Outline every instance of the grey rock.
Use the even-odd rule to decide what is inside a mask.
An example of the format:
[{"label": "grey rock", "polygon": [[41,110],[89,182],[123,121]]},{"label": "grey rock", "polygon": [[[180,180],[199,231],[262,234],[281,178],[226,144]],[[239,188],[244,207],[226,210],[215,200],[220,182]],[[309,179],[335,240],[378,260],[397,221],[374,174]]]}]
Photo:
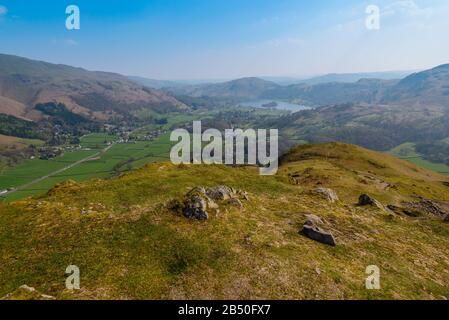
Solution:
[{"label": "grey rock", "polygon": [[421,201],[413,202],[406,202],[404,203],[406,207],[412,210],[415,210],[422,213],[427,214],[433,215],[439,217],[445,217],[448,213],[436,202],[431,200],[425,199],[421,199]]},{"label": "grey rock", "polygon": [[[208,210],[214,210],[217,214],[219,211],[219,204],[223,201],[227,201],[226,203],[243,209],[244,207],[240,199],[239,198],[240,192],[227,186],[223,185],[209,188],[199,187],[195,187],[187,193],[182,201],[173,200],[168,207],[172,210],[181,212],[184,216],[190,219],[205,220],[209,219],[209,214]],[[248,199],[247,195],[245,191],[244,198]]]},{"label": "grey rock", "polygon": [[187,198],[184,204],[183,213],[186,218],[200,220],[207,220],[209,216],[207,212],[207,201],[198,195],[191,195],[191,196]]},{"label": "grey rock", "polygon": [[331,232],[328,232],[320,228],[318,225],[324,223],[323,219],[313,214],[309,214],[305,223],[304,224],[303,229],[299,232],[307,237],[318,242],[332,246],[336,246],[336,241],[334,237]]},{"label": "grey rock", "polygon": [[316,215],[312,214],[307,214],[306,217],[307,219],[305,223],[306,225],[310,225],[314,226],[315,225],[319,225],[324,223],[324,220]]},{"label": "grey rock", "polygon": [[370,205],[374,205],[376,200],[368,195],[366,194],[362,194],[361,196],[360,194],[358,205],[363,206]]},{"label": "grey rock", "polygon": [[210,198],[217,201],[230,199],[232,197],[233,193],[232,189],[226,186],[216,186],[218,187],[207,188],[205,191],[206,195]]},{"label": "grey rock", "polygon": [[187,196],[197,194],[201,194],[206,195],[206,189],[203,187],[196,187],[194,188],[187,193]]},{"label": "grey rock", "polygon": [[301,233],[311,239],[324,244],[332,246],[336,246],[336,242],[334,237],[331,232],[327,232],[323,230],[316,226],[308,225],[304,225],[302,230]]},{"label": "grey rock", "polygon": [[229,204],[240,208],[241,209],[245,208],[244,207],[242,203],[239,199],[235,198],[232,198],[228,200],[228,202]]},{"label": "grey rock", "polygon": [[390,209],[386,208],[382,203],[377,200],[366,194],[362,194],[359,198],[359,200],[358,205],[361,206],[368,206],[366,205],[374,206],[384,211],[389,212],[390,212]]},{"label": "grey rock", "polygon": [[314,190],[315,192],[316,193],[320,195],[325,199],[332,203],[334,203],[339,200],[337,193],[333,190],[328,188],[326,188],[321,187]]}]

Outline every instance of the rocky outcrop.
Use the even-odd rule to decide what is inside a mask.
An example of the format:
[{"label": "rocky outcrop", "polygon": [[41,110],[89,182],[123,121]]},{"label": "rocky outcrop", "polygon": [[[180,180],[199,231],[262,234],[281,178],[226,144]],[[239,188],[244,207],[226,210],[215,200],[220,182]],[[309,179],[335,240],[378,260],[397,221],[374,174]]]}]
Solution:
[{"label": "rocky outcrop", "polygon": [[323,223],[322,219],[315,215],[307,215],[307,219],[303,226],[303,227],[300,233],[313,240],[324,244],[332,246],[336,246],[337,244],[335,239],[331,232],[326,231],[317,226]]},{"label": "rocky outcrop", "polygon": [[358,203],[359,206],[372,206],[376,207],[381,210],[388,212],[390,212],[391,211],[380,202],[374,198],[366,194],[361,194],[363,195],[360,195]]},{"label": "rocky outcrop", "polygon": [[205,194],[211,199],[216,201],[227,200],[231,198],[235,195],[236,191],[231,188],[226,186],[216,186],[218,187],[214,187],[205,189]]},{"label": "rocky outcrop", "polygon": [[212,210],[219,213],[219,203],[231,205],[237,207],[242,210],[244,206],[240,198],[247,200],[249,199],[247,192],[239,190],[237,192],[235,189],[225,186],[218,186],[209,188],[201,187],[195,187],[185,195],[181,201],[172,201],[169,206],[170,209],[181,212],[186,218],[198,220],[209,220],[210,212]]},{"label": "rocky outcrop", "polygon": [[366,194],[362,194],[361,196],[360,194],[358,205],[363,206],[370,205],[374,205],[377,200],[376,200],[368,195]]},{"label": "rocky outcrop", "polygon": [[228,204],[232,205],[233,206],[237,207],[242,210],[244,208],[243,204],[239,199],[235,198],[232,198],[228,200]]},{"label": "rocky outcrop", "polygon": [[186,197],[184,204],[183,213],[186,218],[200,220],[206,220],[210,217],[207,211],[207,199],[199,193],[194,192],[190,192]]},{"label": "rocky outcrop", "polygon": [[404,204],[407,208],[407,209],[419,212],[424,214],[428,214],[433,215],[439,217],[444,217],[448,214],[439,204],[434,201],[426,199],[421,199],[420,201],[412,202],[404,202]]},{"label": "rocky outcrop", "polygon": [[334,190],[327,188],[320,187],[320,188],[315,189],[314,192],[315,193],[319,195],[331,203],[334,203],[338,201],[339,199],[337,194]]}]

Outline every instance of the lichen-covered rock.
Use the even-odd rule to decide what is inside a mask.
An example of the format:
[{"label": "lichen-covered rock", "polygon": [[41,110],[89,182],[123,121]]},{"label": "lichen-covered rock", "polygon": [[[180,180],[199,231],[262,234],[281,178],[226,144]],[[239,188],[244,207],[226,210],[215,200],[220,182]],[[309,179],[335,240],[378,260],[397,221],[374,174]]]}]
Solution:
[{"label": "lichen-covered rock", "polygon": [[320,187],[320,188],[315,189],[314,192],[322,197],[328,201],[332,203],[334,203],[338,201],[339,199],[337,194],[334,190],[327,188]]},{"label": "lichen-covered rock", "polygon": [[200,195],[196,194],[188,194],[184,202],[184,206],[182,210],[185,217],[191,219],[202,220],[206,220],[210,217],[207,211],[207,199],[206,199]]},{"label": "lichen-covered rock", "polygon": [[244,199],[248,199],[247,193],[243,191],[237,191],[234,189],[224,185],[220,186],[207,188],[203,187],[196,187],[191,190],[184,196],[182,200],[173,200],[168,205],[168,209],[182,213],[186,218],[200,220],[208,220],[210,211],[213,210],[217,213],[219,212],[219,203],[225,205],[231,205],[242,209],[245,207],[239,198],[242,194]]},{"label": "lichen-covered rock", "polygon": [[231,199],[234,193],[233,190],[229,187],[225,186],[218,186],[216,187],[212,187],[205,190],[206,195],[213,200],[218,201],[226,200]]}]

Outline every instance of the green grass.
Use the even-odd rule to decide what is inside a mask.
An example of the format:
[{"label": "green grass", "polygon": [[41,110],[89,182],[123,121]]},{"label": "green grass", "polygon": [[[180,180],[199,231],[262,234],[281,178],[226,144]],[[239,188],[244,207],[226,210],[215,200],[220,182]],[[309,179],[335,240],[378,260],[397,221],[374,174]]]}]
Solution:
[{"label": "green grass", "polygon": [[145,133],[149,131],[161,129],[164,130],[168,130],[177,125],[185,124],[190,123],[197,120],[204,120],[212,116],[213,113],[209,112],[199,112],[186,114],[184,113],[173,113],[168,117],[161,116],[160,114],[156,114],[150,110],[143,110],[137,115],[144,119],[150,116],[157,118],[167,118],[167,123],[163,125],[152,124],[144,126],[134,131],[133,134],[140,134]]},{"label": "green grass", "polygon": [[[42,194],[46,192],[58,183],[68,180],[82,181],[94,178],[107,178],[127,170],[139,168],[150,162],[163,161],[168,161],[171,144],[168,133],[153,141],[137,142],[134,144],[114,144],[106,153],[101,153],[98,157],[80,164],[63,172],[50,177],[31,186],[26,189],[20,190],[5,197],[4,200],[9,202],[28,197]],[[76,151],[67,153],[63,156],[48,160],[29,160],[18,166],[4,171],[0,177],[0,189],[4,189],[23,185],[40,177],[47,175],[81,159],[93,155],[105,147],[104,141],[111,141],[115,138],[107,134],[92,134],[82,138],[81,145],[86,148],[92,148],[92,150],[86,151]],[[123,161],[129,161],[129,166],[117,167]]]},{"label": "green grass", "polygon": [[[360,193],[370,193],[387,205],[419,195],[449,201],[447,187],[442,184],[444,177],[395,158],[356,147],[339,144],[327,144],[315,146],[303,146],[288,155],[276,176],[261,177],[256,168],[194,165],[175,166],[169,163],[155,163],[113,179],[62,184],[43,197],[0,205],[0,297],[26,284],[60,299],[350,299],[439,299],[448,295],[449,270],[449,226],[436,218],[416,219],[391,215],[374,207],[360,207],[355,204]],[[166,208],[170,200],[179,199],[194,186],[213,186],[223,184],[249,192],[249,201],[244,201],[243,211],[221,202],[219,212],[210,212],[210,218],[203,222],[189,220]],[[306,238],[298,233],[308,213],[316,214],[327,221],[324,227],[336,235],[338,247],[329,247]],[[71,263],[81,268],[81,291],[68,292],[64,287],[64,270]],[[366,266],[375,264],[381,269],[381,290],[369,291],[364,287]],[[340,201],[332,204],[311,192],[319,183],[338,192]],[[361,174],[369,172],[380,180],[394,183],[396,188],[381,191],[377,181],[361,178]],[[303,178],[301,185],[292,184],[288,176],[294,173]],[[93,208],[90,214],[82,214],[82,208]]]},{"label": "green grass", "polygon": [[93,150],[89,151],[82,151],[68,152],[61,156],[48,160],[39,160],[41,159],[27,160],[21,164],[12,168],[6,168],[0,176],[0,189],[2,189],[19,186],[63,168],[70,164],[87,157],[96,153],[98,151]]},{"label": "green grass", "polygon": [[90,134],[82,137],[80,140],[80,145],[84,148],[86,148],[101,149],[105,147],[107,142],[115,141],[116,137],[116,136],[112,134],[104,133],[93,133],[95,134]]},{"label": "green grass", "polygon": [[434,163],[423,159],[421,155],[416,152],[414,143],[405,143],[400,145],[389,151],[389,153],[397,157],[408,161],[416,165],[442,174],[449,175],[449,166],[443,163]]}]

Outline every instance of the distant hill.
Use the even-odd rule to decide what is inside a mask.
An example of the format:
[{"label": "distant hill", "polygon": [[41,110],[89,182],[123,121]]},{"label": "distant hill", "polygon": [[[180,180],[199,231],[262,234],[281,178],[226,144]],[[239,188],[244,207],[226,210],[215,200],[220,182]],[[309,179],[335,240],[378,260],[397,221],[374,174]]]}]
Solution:
[{"label": "distant hill", "polygon": [[176,87],[185,85],[185,83],[173,81],[163,80],[149,79],[149,78],[134,76],[128,76],[128,79],[135,82],[150,88],[159,89],[172,87]]},{"label": "distant hill", "polygon": [[267,99],[277,99],[300,100],[301,103],[309,105],[316,105],[321,106],[351,102],[375,102],[380,98],[385,90],[396,83],[398,81],[392,80],[368,79],[363,79],[354,83],[334,82],[309,85],[305,83],[287,86],[280,86],[264,92],[261,96]]},{"label": "distant hill", "polygon": [[42,118],[43,114],[34,108],[37,103],[57,102],[65,104],[71,112],[84,115],[93,119],[105,119],[114,115],[125,115],[136,109],[147,108],[162,112],[184,108],[184,105],[172,97],[163,92],[148,88],[134,82],[121,75],[112,73],[88,71],[80,68],[37,61],[15,56],[0,54],[0,112],[19,117],[37,120]]},{"label": "distant hill", "polygon": [[202,97],[233,98],[237,100],[246,99],[257,99],[267,91],[276,89],[280,86],[275,83],[258,78],[253,77],[249,78],[244,78],[226,82],[209,84],[198,85],[170,88],[170,91],[180,95],[186,95],[194,97]]},{"label": "distant hill", "polygon": [[424,104],[443,105],[449,108],[449,64],[445,64],[432,69],[410,75],[393,86],[384,94],[382,101],[386,103],[417,104],[426,105]]},{"label": "distant hill", "polygon": [[334,82],[353,83],[358,81],[362,79],[369,79],[392,80],[400,80],[413,73],[413,71],[393,71],[389,72],[379,72],[357,73],[345,73],[337,74],[339,73],[328,74],[307,79],[299,81],[298,83],[305,83],[309,85],[328,83]]},{"label": "distant hill", "polygon": [[[405,105],[415,104],[424,105],[428,104],[439,106],[449,107],[449,64],[428,70],[412,74],[401,80],[395,79],[394,75],[401,75],[397,73],[389,73],[383,74],[384,79],[378,78],[371,78],[370,76],[383,75],[377,73],[365,74],[366,78],[360,79],[354,82],[350,81],[355,79],[364,74],[329,75],[304,81],[298,84],[286,86],[279,86],[262,94],[263,98],[278,99],[292,99],[301,100],[306,103],[322,106],[346,103],[362,103]],[[393,79],[386,80],[389,74]]]},{"label": "distant hill", "polygon": [[282,132],[286,132],[291,137],[315,143],[334,141],[338,141],[355,144],[368,148],[382,151],[386,151],[406,142],[436,141],[449,137],[449,109],[441,106],[426,106],[410,105],[406,106],[353,103],[334,105],[300,112],[277,119],[264,126],[279,128]]},{"label": "distant hill", "polygon": [[[192,85],[172,87],[166,90],[177,95],[197,97],[225,98],[238,100],[251,99],[273,99],[294,100],[300,103],[316,106],[323,106],[347,103],[372,103],[408,105],[413,104],[431,104],[441,106],[449,106],[449,64],[437,67],[433,69],[411,74],[405,71],[391,72],[343,74],[332,74],[298,81],[294,84],[285,84],[295,80],[292,78],[265,78],[275,80],[269,81],[259,78],[246,78],[220,83]],[[283,85],[279,84],[273,81],[279,81]]]},{"label": "distant hill", "polygon": [[192,86],[206,85],[210,84],[221,83],[230,80],[216,79],[196,79],[174,80],[160,80],[137,76],[127,76],[130,80],[145,86],[156,89],[161,89],[181,87]]}]

